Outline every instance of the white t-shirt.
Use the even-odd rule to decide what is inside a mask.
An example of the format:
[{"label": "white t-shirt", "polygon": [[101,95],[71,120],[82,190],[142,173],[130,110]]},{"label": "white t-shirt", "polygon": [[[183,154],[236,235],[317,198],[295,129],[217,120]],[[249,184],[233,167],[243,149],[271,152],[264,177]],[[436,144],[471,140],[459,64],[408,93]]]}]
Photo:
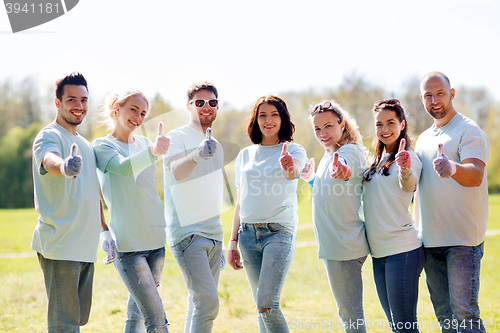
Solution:
[{"label": "white t-shirt", "polygon": [[366,168],[366,156],[361,146],[354,144],[342,145],[338,150],[339,156],[343,158],[351,169],[352,174],[349,180],[335,179],[331,178],[333,159],[333,152],[326,151],[318,166],[313,186],[313,197],[312,201],[314,230],[319,247],[318,256],[321,259],[344,261],[360,258],[369,254],[369,250],[365,234],[365,222],[360,218],[363,173]]},{"label": "white t-shirt", "polygon": [[171,247],[187,237],[194,234],[223,242],[223,232],[220,218],[223,200],[223,164],[224,156],[222,147],[218,141],[215,155],[211,158],[200,161],[188,177],[179,181],[175,180],[168,165],[171,158],[175,156],[184,157],[198,147],[205,138],[205,134],[187,125],[185,125],[169,132],[170,144],[168,151],[164,158],[165,208],[165,216],[167,224],[167,242]]},{"label": "white t-shirt", "polygon": [[143,169],[136,170],[132,163],[133,176],[123,176],[106,171],[106,167],[111,158],[118,155],[122,159],[136,154],[152,145],[152,141],[143,136],[134,136],[135,142],[127,144],[116,139],[110,135],[96,139],[93,144],[97,159],[98,175],[104,198],[110,212],[110,221],[109,225],[116,238],[116,244],[119,252],[129,252],[150,250],[165,247],[166,237],[165,229],[166,225],[162,204],[155,181],[155,171],[156,167],[154,163]]},{"label": "white t-shirt", "polygon": [[[97,251],[101,226],[100,221],[100,201],[95,156],[91,144],[79,134],[74,135],[56,122],[52,122],[41,130],[36,137],[33,144],[33,171],[35,202],[35,209],[40,214],[37,225],[34,231],[31,248],[43,255],[46,259],[86,262],[95,262],[97,258]],[[46,154],[51,152],[58,153],[64,160],[69,154],[73,143],[78,144],[78,153],[82,158],[81,172],[76,178],[58,177],[48,173],[41,165]]]},{"label": "white t-shirt", "polygon": [[[286,179],[285,172],[281,167],[279,160],[281,155],[283,144],[267,146],[255,144],[242,149],[236,158],[235,169],[235,183],[240,191],[240,223],[279,223],[294,231],[298,222],[297,209],[297,187],[298,179],[290,180]],[[304,167],[307,158],[305,149],[300,144],[288,143],[288,153]]]},{"label": "white t-shirt", "polygon": [[488,217],[488,204],[487,171],[485,166],[482,184],[478,187],[466,187],[462,186],[452,178],[440,178],[434,170],[432,161],[437,157],[438,144],[443,143],[443,153],[451,160],[457,163],[469,158],[477,158],[486,164],[489,157],[489,143],[484,133],[475,122],[459,113],[458,113],[444,126],[437,129],[433,126],[422,133],[419,137],[416,144],[416,151],[422,163],[422,171],[419,183],[420,212],[422,240],[425,247],[459,246],[477,246],[484,241]]},{"label": "white t-shirt", "polygon": [[[372,257],[379,258],[410,251],[421,247],[422,243],[409,208],[414,192],[409,193],[402,190],[399,184],[399,168],[396,162],[393,162],[389,168],[390,176],[384,176],[380,171],[373,174],[371,180],[363,182],[363,202],[366,232],[371,252]],[[409,150],[411,158],[411,167],[414,175],[419,179],[421,170],[421,163],[417,156],[413,151]],[[385,154],[381,165],[383,165],[390,154]]]}]

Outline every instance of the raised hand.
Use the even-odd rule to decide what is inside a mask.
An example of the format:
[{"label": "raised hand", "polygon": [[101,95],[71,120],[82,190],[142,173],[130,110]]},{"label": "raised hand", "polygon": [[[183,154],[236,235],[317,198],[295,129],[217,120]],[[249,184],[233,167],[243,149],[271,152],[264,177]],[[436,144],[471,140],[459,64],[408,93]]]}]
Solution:
[{"label": "raised hand", "polygon": [[66,177],[71,179],[75,178],[79,175],[81,171],[82,161],[81,156],[77,155],[78,151],[78,147],[76,143],[72,143],[71,152],[61,165],[60,170],[62,174]]},{"label": "raised hand", "polygon": [[163,123],[160,121],[158,124],[158,134],[152,146],[151,151],[152,155],[155,156],[163,155],[167,153],[170,143],[170,139],[164,136],[163,127]]},{"label": "raised hand", "polygon": [[284,142],[282,147],[282,151],[280,155],[279,162],[280,160],[281,167],[285,172],[289,172],[289,173],[294,171],[294,164],[292,156],[288,153],[287,148],[288,147],[287,142]]},{"label": "raised hand", "polygon": [[202,160],[205,159],[205,160],[210,158],[214,156],[217,145],[215,140],[212,137],[212,131],[210,127],[208,127],[206,131],[206,136],[197,149],[192,157],[193,162],[198,163]]},{"label": "raised hand", "polygon": [[305,166],[302,171],[300,177],[301,178],[305,181],[308,182],[315,177],[315,162],[314,158],[311,158],[310,160],[306,162]]},{"label": "raised hand", "polygon": [[456,172],[456,163],[452,161],[449,160],[447,156],[443,153],[443,145],[441,142],[438,146],[437,158],[433,160],[434,169],[438,175],[442,178],[447,178],[453,176]]},{"label": "raised hand", "polygon": [[346,164],[345,163],[343,159],[339,159],[339,155],[336,151],[333,156],[333,162],[332,167],[333,171],[331,175],[330,176],[335,179],[338,179],[347,180],[351,177],[352,173],[350,167]]},{"label": "raised hand", "polygon": [[408,151],[406,149],[405,151],[406,142],[405,138],[402,138],[400,142],[399,148],[397,153],[395,156],[395,160],[401,171],[406,171],[410,169],[411,169],[411,157]]}]

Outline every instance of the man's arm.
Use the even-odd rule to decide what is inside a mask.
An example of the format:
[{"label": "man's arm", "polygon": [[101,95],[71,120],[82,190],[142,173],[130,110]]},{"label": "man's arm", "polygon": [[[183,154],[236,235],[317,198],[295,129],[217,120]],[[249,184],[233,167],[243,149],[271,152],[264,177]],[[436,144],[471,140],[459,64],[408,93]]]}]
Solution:
[{"label": "man's arm", "polygon": [[194,162],[192,156],[192,152],[186,156],[183,157],[179,155],[175,156],[171,158],[168,164],[174,178],[178,181],[187,178],[191,174],[195,167],[198,164]]},{"label": "man's arm", "polygon": [[50,152],[45,155],[42,161],[42,165],[45,170],[49,173],[53,175],[58,177],[62,177],[64,176],[61,172],[61,166],[64,162],[64,159],[59,156],[59,154],[52,152]]},{"label": "man's arm", "polygon": [[477,187],[481,185],[483,178],[484,173],[485,163],[479,159],[473,158],[469,158],[462,161],[462,163],[456,163],[456,173],[451,177],[458,183],[462,186],[467,187]]}]

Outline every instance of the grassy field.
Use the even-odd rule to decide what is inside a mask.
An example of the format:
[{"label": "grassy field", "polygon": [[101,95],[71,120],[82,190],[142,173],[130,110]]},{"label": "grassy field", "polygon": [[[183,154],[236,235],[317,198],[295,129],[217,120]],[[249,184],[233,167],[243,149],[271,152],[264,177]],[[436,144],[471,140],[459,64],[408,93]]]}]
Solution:
[{"label": "grassy field", "polygon": [[[46,308],[47,304],[42,273],[34,253],[29,248],[37,216],[33,209],[20,210],[0,210],[0,332],[46,332]],[[340,322],[332,295],[329,288],[323,263],[317,259],[317,249],[312,228],[310,203],[304,201],[299,206],[299,213],[298,248],[282,294],[282,307],[292,332],[343,332],[339,328]],[[99,249],[94,282],[94,295],[90,321],[81,331],[86,332],[122,332],[125,317],[127,292],[113,266],[105,266],[99,261],[105,254]],[[220,311],[214,327],[214,332],[257,332],[257,322],[249,286],[243,271],[235,271],[229,265],[221,274],[219,287]],[[489,332],[500,331],[500,287],[497,264],[500,253],[500,234],[486,237],[485,254],[482,262],[480,304],[482,317],[490,326]],[[186,288],[175,261],[168,251],[160,291],[168,319],[171,323],[170,332],[182,332],[186,307]],[[369,324],[368,332],[390,332],[381,323],[385,322],[383,312],[376,295],[372,273],[371,260],[367,260],[363,271],[364,289],[364,302],[366,319]],[[420,283],[420,296],[418,308],[418,317],[422,324],[421,332],[438,332],[427,290],[423,276]],[[500,229],[500,195],[490,195],[489,231]],[[223,220],[226,240],[229,236],[232,210],[223,215]],[[5,253],[26,253],[30,253],[27,258],[5,258]]]}]

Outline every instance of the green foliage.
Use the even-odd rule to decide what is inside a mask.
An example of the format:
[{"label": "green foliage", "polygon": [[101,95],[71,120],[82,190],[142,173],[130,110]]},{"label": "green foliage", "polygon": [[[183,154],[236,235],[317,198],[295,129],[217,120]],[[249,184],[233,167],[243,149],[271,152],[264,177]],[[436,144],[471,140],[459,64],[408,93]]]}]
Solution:
[{"label": "green foliage", "polygon": [[39,123],[34,123],[25,129],[16,126],[10,129],[6,135],[0,141],[0,187],[2,190],[0,193],[0,208],[21,208],[33,206],[33,186],[31,166],[32,144],[37,133],[41,127]]}]

